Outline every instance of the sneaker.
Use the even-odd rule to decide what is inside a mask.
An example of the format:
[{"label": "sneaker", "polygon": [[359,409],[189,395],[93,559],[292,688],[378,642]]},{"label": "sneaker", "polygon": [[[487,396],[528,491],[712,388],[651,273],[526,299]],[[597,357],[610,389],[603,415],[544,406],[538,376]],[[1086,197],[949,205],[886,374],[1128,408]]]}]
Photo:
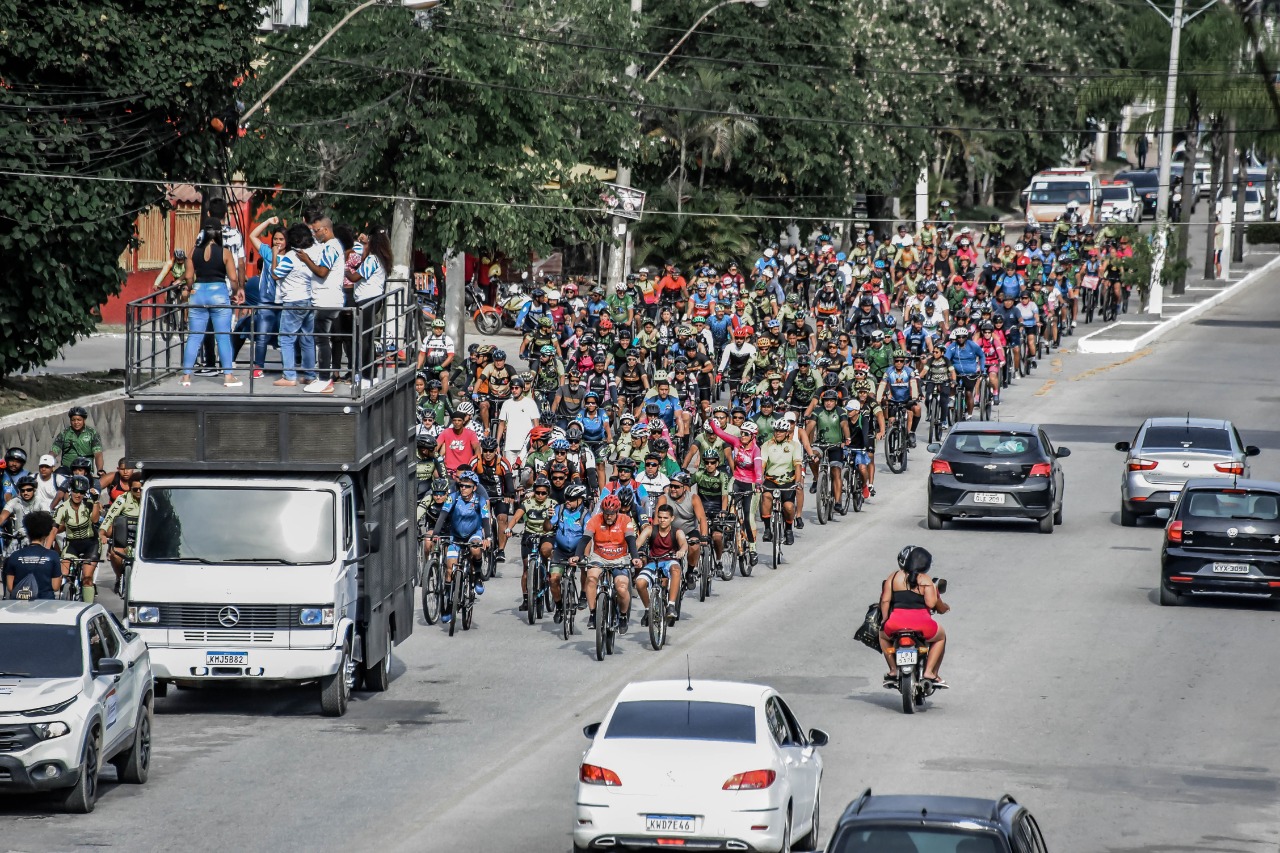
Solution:
[{"label": "sneaker", "polygon": [[271,383],[275,386],[284,387],[290,387],[299,385],[297,381],[281,377],[283,378],[278,379]]},{"label": "sneaker", "polygon": [[675,621],[678,617],[677,608],[674,603],[668,603],[666,611],[666,615],[669,622]]},{"label": "sneaker", "polygon": [[117,577],[113,588],[114,594],[119,597],[123,597],[123,590],[124,580],[122,575],[121,577]]},{"label": "sneaker", "polygon": [[868,497],[872,497],[876,496],[876,490],[873,484],[868,486],[869,492]]},{"label": "sneaker", "polygon": [[557,606],[554,612],[553,616],[553,620],[555,624],[561,624],[564,619],[564,612],[563,607]]},{"label": "sneaker", "polygon": [[476,582],[474,586],[475,590],[477,596],[481,596],[484,594],[485,590],[483,583]]},{"label": "sneaker", "polygon": [[264,378],[265,374],[262,369],[255,368],[252,372],[252,378],[256,380]]},{"label": "sneaker", "polygon": [[304,392],[309,393],[333,393],[334,387],[332,380],[316,379],[304,387]]},{"label": "sneaker", "polygon": [[749,552],[748,558],[751,565],[754,566],[758,564],[759,560],[758,554],[754,549]]},{"label": "sneaker", "polygon": [[243,387],[244,383],[243,381],[233,376],[228,376],[224,381],[224,387],[229,388]]},{"label": "sneaker", "polygon": [[1001,401],[999,395],[995,394],[992,399],[993,406],[1000,406]]},{"label": "sneaker", "polygon": [[864,485],[862,488],[862,496],[864,500],[870,497],[871,493],[869,486]]},{"label": "sneaker", "polygon": [[842,504],[835,504],[833,507],[833,511],[837,514],[844,516],[847,513]]},{"label": "sneaker", "polygon": [[816,479],[810,486],[808,490],[810,494],[816,494],[817,488],[817,484]]},{"label": "sneaker", "polygon": [[585,591],[580,591],[578,597],[578,609],[582,609],[586,608],[587,604],[587,597]]},{"label": "sneaker", "polygon": [[762,540],[766,542],[773,542],[773,535],[771,527],[769,526],[769,522],[766,518],[764,521],[764,527],[762,535]]},{"label": "sneaker", "polygon": [[803,529],[805,524],[804,520],[798,513],[794,520],[794,525],[795,529]]},{"label": "sneaker", "polygon": [[650,618],[649,610],[645,610],[642,615],[640,624],[642,628],[646,628],[649,626]]},{"label": "sneaker", "polygon": [[794,535],[792,529],[787,529],[784,535],[784,545],[790,546],[794,544]]},{"label": "sneaker", "polygon": [[623,618],[618,621],[617,630],[620,635],[624,635],[628,633],[629,628],[627,619]]},{"label": "sneaker", "polygon": [[201,367],[194,370],[194,375],[204,377],[211,377],[216,376],[220,373],[217,369],[211,367]]},{"label": "sneaker", "polygon": [[917,438],[915,434],[909,434],[908,439],[908,448],[915,448],[917,445]]},{"label": "sneaker", "polygon": [[453,619],[453,615],[450,613],[446,613],[441,616],[441,623],[446,625],[451,623]]},{"label": "sneaker", "polygon": [[529,608],[529,603],[526,597],[521,603],[518,608],[518,612],[527,612]]},{"label": "sneaker", "polygon": [[505,563],[505,553],[501,551],[496,553],[495,561],[498,563]]},{"label": "sneaker", "polygon": [[588,623],[587,625],[588,629],[595,629],[596,625],[596,616],[595,612],[590,612],[588,619]]}]

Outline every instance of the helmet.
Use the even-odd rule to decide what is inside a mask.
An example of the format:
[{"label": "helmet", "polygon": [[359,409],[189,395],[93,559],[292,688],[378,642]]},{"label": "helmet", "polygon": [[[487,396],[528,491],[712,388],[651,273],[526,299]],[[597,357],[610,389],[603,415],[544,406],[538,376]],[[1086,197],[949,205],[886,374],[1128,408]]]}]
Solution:
[{"label": "helmet", "polygon": [[660,406],[655,402],[650,402],[645,405],[645,410],[646,415],[654,416],[660,414]]},{"label": "helmet", "polygon": [[919,546],[909,545],[902,548],[897,557],[898,567],[901,569],[905,569],[907,561],[911,554]]},{"label": "helmet", "polygon": [[957,338],[962,337],[966,337],[970,334],[970,330],[967,326],[961,325],[954,330],[954,334],[955,334]]},{"label": "helmet", "polygon": [[93,460],[87,457],[81,456],[76,458],[69,467],[73,470],[77,468],[82,468],[88,471],[93,470]]},{"label": "helmet", "polygon": [[587,492],[587,488],[583,485],[575,483],[566,488],[564,494],[564,499],[568,501],[585,499]]},{"label": "helmet", "polygon": [[16,486],[20,489],[26,487],[37,488],[37,478],[32,474],[25,474],[17,480]]},{"label": "helmet", "polygon": [[633,425],[630,434],[633,439],[640,438],[647,439],[649,432],[648,424],[644,423]]},{"label": "helmet", "polygon": [[457,477],[459,484],[464,483],[470,483],[474,485],[478,485],[479,481],[477,476],[473,471],[463,471],[458,472]]},{"label": "helmet", "polygon": [[445,495],[449,493],[451,485],[447,478],[436,478],[431,481],[431,492],[435,495]]},{"label": "helmet", "polygon": [[90,488],[90,482],[88,478],[82,475],[75,475],[70,480],[70,491],[79,494],[87,494]]},{"label": "helmet", "polygon": [[81,406],[73,406],[68,413],[68,418],[76,417],[87,418],[88,414],[87,410]]},{"label": "helmet", "polygon": [[773,421],[772,426],[775,431],[788,430],[792,428],[792,422],[786,418],[778,418]]},{"label": "helmet", "polygon": [[555,356],[555,348],[551,345],[542,345],[539,351],[539,355],[543,358],[550,358]]},{"label": "helmet", "polygon": [[19,461],[25,463],[27,460],[27,454],[21,447],[11,447],[6,452],[4,457],[6,461],[13,460]]},{"label": "helmet", "polygon": [[839,394],[835,389],[829,388],[821,392],[820,399],[823,400],[838,400]]},{"label": "helmet", "polygon": [[653,382],[655,385],[669,381],[669,374],[663,370],[657,370],[653,376]]},{"label": "helmet", "polygon": [[665,439],[658,437],[654,437],[649,440],[649,448],[652,453],[661,454],[665,454],[670,448],[669,442]]},{"label": "helmet", "polygon": [[753,436],[757,435],[759,431],[758,426],[754,421],[747,421],[740,429],[743,435],[748,435]]},{"label": "helmet", "polygon": [[893,352],[892,357],[893,360],[906,360],[910,357],[906,350],[898,349]]},{"label": "helmet", "polygon": [[418,449],[434,449],[437,445],[437,441],[436,437],[430,434],[421,434],[417,436],[415,443]]},{"label": "helmet", "polygon": [[481,440],[480,444],[482,451],[487,452],[496,451],[498,447],[498,443],[497,439],[491,436],[486,436]]},{"label": "helmet", "polygon": [[892,315],[888,315],[883,320],[884,324],[887,328],[892,329],[896,327],[896,318]]},{"label": "helmet", "polygon": [[530,430],[529,437],[530,441],[535,441],[546,440],[552,431],[549,428],[539,425]]},{"label": "helmet", "polygon": [[776,405],[774,398],[770,395],[765,395],[760,398],[759,403],[759,407],[771,407]]},{"label": "helmet", "polygon": [[475,413],[474,405],[469,401],[464,400],[457,405],[454,415],[463,415],[467,417],[473,416]]},{"label": "helmet", "polygon": [[427,382],[427,390],[442,390],[443,386],[441,380],[433,379]]},{"label": "helmet", "polygon": [[578,421],[573,421],[567,427],[565,433],[566,440],[570,442],[581,441],[583,434],[583,427]]},{"label": "helmet", "polygon": [[507,355],[505,351],[501,349],[495,349],[492,354],[493,360],[497,361],[507,359]]},{"label": "helmet", "polygon": [[671,483],[681,485],[686,487],[691,487],[693,483],[693,477],[686,471],[681,470],[674,474],[670,479]]},{"label": "helmet", "polygon": [[980,330],[984,332],[990,331],[994,331],[995,325],[990,321],[984,321],[980,326]]},{"label": "helmet", "polygon": [[870,337],[872,341],[883,341],[885,336],[883,330],[877,329],[872,332]]},{"label": "helmet", "polygon": [[1069,200],[1066,206],[1068,210],[1073,210],[1078,209],[1079,205],[1078,201],[1074,200]]},{"label": "helmet", "polygon": [[618,496],[612,494],[605,497],[601,502],[600,507],[603,512],[617,512],[621,510],[621,502]]},{"label": "helmet", "polygon": [[564,438],[559,438],[551,441],[551,446],[552,450],[558,452],[562,451],[566,452],[570,450],[569,442]]},{"label": "helmet", "polygon": [[550,488],[550,482],[545,475],[540,475],[535,478],[533,485],[533,488]]},{"label": "helmet", "polygon": [[925,318],[924,319],[924,315],[918,312],[914,312],[910,317],[910,322],[915,323],[923,323]]},{"label": "helmet", "polygon": [[721,458],[719,453],[714,450],[704,450],[701,457],[704,464],[710,462],[718,462]]},{"label": "helmet", "polygon": [[632,509],[635,503],[635,492],[629,488],[619,490],[616,497],[619,502],[621,509],[628,512]]}]

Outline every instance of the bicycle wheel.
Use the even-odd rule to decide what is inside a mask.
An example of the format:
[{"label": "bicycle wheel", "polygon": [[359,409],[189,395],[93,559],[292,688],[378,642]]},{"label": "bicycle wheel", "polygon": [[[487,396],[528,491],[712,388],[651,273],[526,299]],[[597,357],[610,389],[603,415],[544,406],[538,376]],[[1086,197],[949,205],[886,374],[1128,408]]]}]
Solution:
[{"label": "bicycle wheel", "polygon": [[492,579],[496,577],[497,569],[497,547],[495,543],[490,548],[485,557],[485,575],[486,579]]},{"label": "bicycle wheel", "polygon": [[905,439],[903,435],[904,431],[899,422],[890,429],[886,438],[886,465],[892,473],[902,473],[905,469]]},{"label": "bicycle wheel", "polygon": [[698,598],[699,602],[704,602],[709,594],[711,583],[712,570],[707,561],[704,551],[699,560],[698,573]]},{"label": "bicycle wheel", "polygon": [[606,653],[606,637],[609,618],[608,596],[601,590],[597,596],[596,625],[595,629],[596,637],[595,653],[598,661],[603,661]]},{"label": "bicycle wheel", "polygon": [[774,507],[774,512],[770,519],[771,528],[773,532],[772,551],[772,568],[775,570],[779,567],[781,559],[781,554],[783,530],[783,525],[781,520],[783,513],[783,509],[778,501]]},{"label": "bicycle wheel", "polygon": [[666,599],[665,592],[659,583],[650,592],[650,604],[648,626],[651,645],[655,651],[660,650],[665,645],[667,625],[666,618]]},{"label": "bicycle wheel", "polygon": [[463,631],[469,631],[473,626],[474,606],[476,597],[473,583],[468,580],[464,580],[463,584],[462,619]]},{"label": "bicycle wheel", "polygon": [[459,568],[455,565],[449,593],[450,597],[452,618],[449,623],[449,636],[453,637],[461,617],[461,608],[463,596],[463,580]]},{"label": "bicycle wheel", "polygon": [[851,484],[845,489],[846,499],[852,506],[853,512],[861,512],[864,504],[863,489],[864,484],[862,473],[855,465],[851,469],[853,473],[851,480]]},{"label": "bicycle wheel", "polygon": [[830,520],[832,511],[830,504],[832,486],[831,481],[829,464],[824,462],[819,469],[817,483],[817,499],[815,509],[816,517],[820,525],[824,525]]},{"label": "bicycle wheel", "polygon": [[980,408],[980,416],[982,420],[987,421],[991,420],[993,407],[991,387],[989,381],[984,377],[981,381]]},{"label": "bicycle wheel", "polygon": [[718,570],[722,581],[731,581],[735,573],[735,563],[738,558],[738,550],[740,545],[739,538],[736,528],[722,531],[723,541]]},{"label": "bicycle wheel", "polygon": [[577,597],[576,580],[572,571],[565,571],[561,577],[561,596],[563,615],[561,626],[563,639],[568,640],[574,634],[574,620],[577,612],[576,601]]},{"label": "bicycle wheel", "polygon": [[530,625],[535,625],[537,620],[541,617],[541,601],[542,591],[541,587],[542,569],[542,559],[540,555],[532,559],[529,569],[527,579],[527,620]]},{"label": "bicycle wheel", "polygon": [[439,618],[443,601],[443,582],[439,561],[431,560],[424,571],[421,593],[424,619],[429,626],[435,624]]},{"label": "bicycle wheel", "polygon": [[605,620],[606,627],[605,636],[605,648],[606,654],[611,655],[614,653],[614,646],[616,634],[616,620],[619,616],[616,595],[616,590],[611,589],[608,602],[608,619]]}]

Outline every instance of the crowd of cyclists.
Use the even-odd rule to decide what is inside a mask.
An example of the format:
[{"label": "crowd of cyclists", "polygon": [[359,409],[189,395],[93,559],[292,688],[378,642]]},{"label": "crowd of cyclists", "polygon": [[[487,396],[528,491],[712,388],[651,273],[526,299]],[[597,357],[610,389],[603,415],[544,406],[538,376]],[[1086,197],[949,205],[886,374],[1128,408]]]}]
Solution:
[{"label": "crowd of cyclists", "polygon": [[[517,536],[521,563],[521,611],[532,623],[547,613],[569,638],[575,611],[586,609],[588,630],[628,632],[633,592],[641,599],[641,621],[659,648],[655,623],[676,624],[686,592],[705,598],[713,578],[749,576],[767,545],[775,568],[804,525],[807,495],[820,524],[863,506],[876,495],[877,455],[891,472],[902,472],[922,423],[934,442],[958,419],[991,418],[1005,388],[1030,372],[1080,323],[1128,308],[1125,263],[1132,256],[1131,233],[1082,224],[1073,208],[1044,232],[1031,228],[1011,240],[1000,223],[962,228],[947,203],[914,235],[902,224],[895,236],[859,231],[844,252],[824,233],[809,247],[770,245],[751,265],[702,258],[686,273],[674,261],[630,275],[612,292],[589,280],[544,281],[519,312],[516,352],[478,343],[458,354],[437,319],[419,347],[417,465],[424,612],[429,621],[470,627],[471,608]],[[435,305],[423,296],[424,312],[434,317]]]}]

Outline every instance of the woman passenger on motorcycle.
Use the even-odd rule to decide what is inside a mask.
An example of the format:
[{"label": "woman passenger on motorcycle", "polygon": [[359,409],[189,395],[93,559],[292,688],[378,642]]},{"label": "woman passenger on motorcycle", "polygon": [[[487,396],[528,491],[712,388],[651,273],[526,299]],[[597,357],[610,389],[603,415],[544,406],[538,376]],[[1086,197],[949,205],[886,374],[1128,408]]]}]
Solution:
[{"label": "woman passenger on motorcycle", "polygon": [[882,626],[880,637],[881,648],[888,663],[888,672],[884,678],[885,687],[896,687],[899,677],[891,638],[895,633],[905,631],[919,632],[929,644],[929,648],[923,678],[937,689],[949,687],[937,674],[944,655],[946,636],[944,631],[931,616],[932,612],[945,613],[951,608],[942,600],[928,572],[931,567],[932,556],[926,549],[916,546],[907,546],[898,555],[899,568],[883,581],[880,603]]}]

